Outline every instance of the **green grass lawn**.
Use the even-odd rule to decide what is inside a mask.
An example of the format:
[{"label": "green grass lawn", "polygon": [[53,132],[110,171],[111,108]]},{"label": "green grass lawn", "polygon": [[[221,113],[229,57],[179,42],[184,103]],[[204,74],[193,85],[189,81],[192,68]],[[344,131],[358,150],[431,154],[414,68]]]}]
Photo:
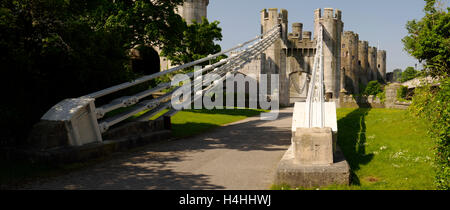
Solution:
[{"label": "green grass lawn", "polygon": [[[352,181],[350,186],[335,186],[323,187],[319,189],[380,190],[421,190],[434,189],[434,175],[432,162],[433,158],[432,148],[433,144],[432,140],[426,135],[426,126],[425,122],[419,122],[407,115],[407,111],[392,109],[337,109],[338,127],[338,144],[342,150],[352,170]],[[273,186],[273,189],[289,188],[289,186]]]},{"label": "green grass lawn", "polygon": [[247,109],[223,109],[221,110],[188,110],[182,111],[173,116],[171,120],[172,122],[172,130],[174,137],[181,138],[194,135],[202,132],[208,130],[230,123],[245,119],[245,118],[258,115],[263,112],[263,110]]}]

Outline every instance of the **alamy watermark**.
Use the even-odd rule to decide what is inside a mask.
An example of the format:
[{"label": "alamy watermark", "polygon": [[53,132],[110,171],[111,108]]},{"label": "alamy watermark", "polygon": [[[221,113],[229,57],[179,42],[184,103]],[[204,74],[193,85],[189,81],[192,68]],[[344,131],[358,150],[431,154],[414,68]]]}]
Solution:
[{"label": "alamy watermark", "polygon": [[193,83],[187,74],[176,74],[172,80],[171,85],[177,88],[172,95],[171,102],[172,108],[177,110],[188,109],[226,109],[245,108],[271,110],[266,113],[261,113],[261,120],[274,120],[278,118],[279,110],[279,74],[261,74],[258,79],[253,73],[248,75],[227,73],[224,77],[214,73],[203,75],[198,71],[194,71]]}]

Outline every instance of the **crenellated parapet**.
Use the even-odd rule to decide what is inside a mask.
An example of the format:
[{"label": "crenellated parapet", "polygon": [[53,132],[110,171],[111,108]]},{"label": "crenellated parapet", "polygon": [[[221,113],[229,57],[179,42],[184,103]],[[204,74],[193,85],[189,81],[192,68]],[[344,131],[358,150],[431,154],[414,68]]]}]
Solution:
[{"label": "crenellated parapet", "polygon": [[288,48],[293,49],[303,49],[308,48],[308,49],[317,47],[316,46],[315,41],[311,40],[312,36],[312,32],[310,31],[303,31],[303,24],[301,23],[293,23],[292,26],[292,31],[288,36],[289,43],[288,44]]},{"label": "crenellated parapet", "polygon": [[286,9],[282,9],[278,12],[278,8],[270,8],[268,9],[263,9],[261,12],[261,33],[264,33],[271,29],[275,26],[277,25],[281,25],[282,34],[281,35],[282,40],[285,41],[288,39],[288,12]]}]

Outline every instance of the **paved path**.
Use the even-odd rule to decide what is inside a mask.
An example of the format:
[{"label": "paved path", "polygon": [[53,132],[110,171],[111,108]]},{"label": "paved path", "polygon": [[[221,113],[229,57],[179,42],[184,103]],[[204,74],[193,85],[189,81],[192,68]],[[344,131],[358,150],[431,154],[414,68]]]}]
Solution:
[{"label": "paved path", "polygon": [[269,189],[273,182],[276,166],[290,144],[290,131],[292,112],[292,107],[280,111],[279,120],[271,121],[259,121],[259,116],[253,117],[218,128],[206,133],[190,138],[152,144],[147,146],[135,153],[122,155],[111,160],[62,176],[53,178],[42,183],[35,183],[27,187],[27,189],[163,189],[199,189],[260,190]]}]

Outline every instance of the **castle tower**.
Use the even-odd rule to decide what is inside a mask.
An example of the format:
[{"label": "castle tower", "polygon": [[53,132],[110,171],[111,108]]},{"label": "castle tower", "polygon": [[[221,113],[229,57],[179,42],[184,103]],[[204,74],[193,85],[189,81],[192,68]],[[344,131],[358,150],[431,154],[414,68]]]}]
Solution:
[{"label": "castle tower", "polygon": [[323,37],[324,39],[324,47],[323,51],[324,55],[324,75],[325,93],[327,98],[331,99],[335,99],[339,97],[340,87],[340,69],[341,43],[341,35],[343,31],[343,23],[341,19],[342,15],[341,10],[335,10],[331,8],[325,8],[322,16],[321,9],[316,9],[314,18],[315,22],[314,31],[314,38],[316,41],[318,36],[320,25],[323,25],[324,31]]},{"label": "castle tower", "polygon": [[369,81],[377,80],[378,73],[377,66],[377,48],[375,47],[369,47],[368,50],[368,54],[369,72]]},{"label": "castle tower", "polygon": [[386,51],[384,50],[378,50],[377,55],[377,67],[380,78],[385,82],[387,81],[386,78]]},{"label": "castle tower", "polygon": [[345,89],[348,92],[354,94],[359,94],[359,62],[358,64],[359,59],[358,55],[359,35],[351,31],[345,31],[342,36],[341,62],[341,68],[342,72],[341,72],[343,79],[341,79],[342,85],[341,83],[341,88]]},{"label": "castle tower", "polygon": [[359,72],[360,84],[361,84],[365,86],[368,84],[369,78],[368,79],[369,73],[368,53],[368,49],[369,47],[368,45],[368,41],[359,41],[358,46],[358,57],[359,61],[358,62],[359,68]]},{"label": "castle tower", "polygon": [[271,8],[267,10],[265,9],[261,11],[261,32],[264,33],[268,31],[277,25],[281,24],[281,38],[268,48],[263,54],[265,55],[264,64],[264,70],[260,73],[267,74],[269,78],[271,74],[279,74],[279,94],[280,105],[287,106],[289,105],[289,77],[286,71],[286,51],[285,51],[288,34],[288,13],[286,9],[281,9],[279,13],[277,8]]},{"label": "castle tower", "polygon": [[302,34],[302,39],[305,40],[311,40],[312,36],[312,32],[310,31],[304,31]]},{"label": "castle tower", "polygon": [[207,17],[207,7],[209,4],[209,0],[184,0],[184,4],[182,6],[178,6],[177,10],[179,15],[185,19],[187,23],[188,24],[192,24],[193,20],[199,23],[202,21],[202,17]]},{"label": "castle tower", "polygon": [[292,32],[293,36],[299,39],[300,41],[302,38],[303,32],[302,34],[303,28],[303,24],[301,23],[293,23],[292,26]]}]

